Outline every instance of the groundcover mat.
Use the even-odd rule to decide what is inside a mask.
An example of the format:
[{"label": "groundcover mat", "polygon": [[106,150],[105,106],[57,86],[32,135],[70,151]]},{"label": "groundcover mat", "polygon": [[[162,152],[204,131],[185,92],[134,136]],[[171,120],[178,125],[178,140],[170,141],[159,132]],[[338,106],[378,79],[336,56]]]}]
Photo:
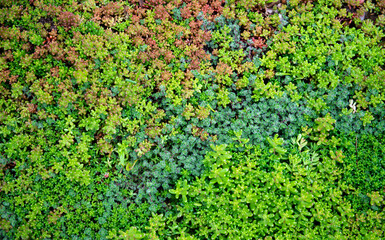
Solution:
[{"label": "groundcover mat", "polygon": [[385,235],[385,60],[385,1],[365,0],[254,0],[250,1],[222,0],[131,0],[121,1],[99,0],[0,0],[0,239],[383,239]]}]

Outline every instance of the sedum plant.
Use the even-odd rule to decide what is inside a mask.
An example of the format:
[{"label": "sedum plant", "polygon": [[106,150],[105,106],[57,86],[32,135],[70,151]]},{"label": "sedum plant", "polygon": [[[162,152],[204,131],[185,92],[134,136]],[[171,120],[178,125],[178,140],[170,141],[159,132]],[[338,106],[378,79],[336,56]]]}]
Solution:
[{"label": "sedum plant", "polygon": [[[202,176],[197,178],[189,184],[184,179],[178,180],[177,188],[169,191],[177,197],[182,196],[177,205],[177,226],[182,229],[188,227],[187,235],[194,236],[194,239],[247,239],[260,238],[289,239],[320,239],[327,238],[348,239],[359,236],[363,238],[380,237],[384,229],[382,217],[383,211],[369,211],[369,215],[364,218],[371,223],[372,228],[359,227],[354,224],[356,216],[360,216],[360,212],[355,212],[351,204],[344,196],[350,193],[351,188],[341,180],[342,169],[339,165],[336,158],[330,158],[326,155],[322,155],[307,148],[303,139],[299,136],[297,141],[293,140],[294,145],[288,146],[286,155],[271,162],[271,153],[256,146],[246,145],[246,149],[242,151],[231,145],[212,146],[212,151],[205,156],[204,161],[207,169]],[[382,198],[373,193],[371,197],[377,205],[383,206]]]}]

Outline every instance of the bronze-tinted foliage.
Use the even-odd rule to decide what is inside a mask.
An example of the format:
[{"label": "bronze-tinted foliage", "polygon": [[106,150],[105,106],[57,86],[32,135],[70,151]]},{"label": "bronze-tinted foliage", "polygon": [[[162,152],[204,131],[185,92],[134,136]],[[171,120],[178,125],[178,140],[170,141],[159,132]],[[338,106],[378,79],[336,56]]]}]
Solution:
[{"label": "bronze-tinted foliage", "polygon": [[385,0],[379,0],[377,3],[377,4],[381,9],[384,14],[385,12]]},{"label": "bronze-tinted foliage", "polygon": [[102,7],[94,9],[94,14],[93,21],[108,26],[113,25],[114,20],[114,16],[115,17],[123,16],[122,15],[125,11],[123,5],[119,2],[111,2],[106,5]]},{"label": "bronze-tinted foliage", "polygon": [[71,12],[66,11],[62,13],[58,16],[58,21],[61,26],[62,26],[67,30],[68,30],[73,27],[77,27],[79,25],[80,21],[80,20],[79,16],[76,15]]},{"label": "bronze-tinted foliage", "polygon": [[[194,17],[189,24],[190,29],[185,28],[172,22],[171,10],[181,5],[182,1],[171,1],[167,4],[161,0],[151,0],[138,5],[132,10],[126,12],[132,15],[131,19],[133,24],[126,29],[126,33],[130,34],[134,40],[134,44],[137,46],[145,44],[150,47],[145,51],[140,53],[138,57],[142,63],[163,57],[167,64],[176,57],[174,53],[166,48],[162,42],[167,40],[170,31],[174,32],[174,36],[181,32],[186,33],[179,39],[175,39],[175,45],[180,49],[185,49],[184,54],[189,57],[190,61],[188,69],[199,69],[199,65],[201,61],[210,59],[203,49],[205,42],[210,40],[211,36],[210,32],[201,30],[200,28],[202,21],[195,19],[203,9],[209,19],[220,15],[223,7],[224,1],[209,1],[205,0],[199,1],[185,1],[186,5],[181,10],[181,15],[183,19],[187,19]],[[146,9],[153,9],[155,14],[155,18],[162,20],[162,26],[158,26],[155,31],[149,30],[147,26],[140,24],[139,20],[146,16]],[[166,73],[163,78],[168,78]],[[135,0],[130,2],[137,3]]]}]

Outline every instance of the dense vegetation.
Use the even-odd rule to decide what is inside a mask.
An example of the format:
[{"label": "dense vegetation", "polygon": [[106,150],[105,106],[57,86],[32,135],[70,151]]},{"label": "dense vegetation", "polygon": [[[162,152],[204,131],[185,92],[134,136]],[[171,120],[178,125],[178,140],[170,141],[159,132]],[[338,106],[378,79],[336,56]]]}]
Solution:
[{"label": "dense vegetation", "polygon": [[0,239],[381,239],[385,237],[385,33],[385,0],[290,0],[285,1],[259,0],[128,0],[122,1],[100,0],[0,0]]}]

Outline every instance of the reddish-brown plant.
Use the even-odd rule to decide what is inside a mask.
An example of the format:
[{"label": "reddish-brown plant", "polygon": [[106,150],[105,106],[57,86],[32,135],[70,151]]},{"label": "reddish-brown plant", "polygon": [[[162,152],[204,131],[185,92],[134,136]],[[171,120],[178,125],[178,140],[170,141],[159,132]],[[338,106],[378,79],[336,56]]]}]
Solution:
[{"label": "reddish-brown plant", "polygon": [[66,11],[62,13],[58,16],[58,18],[59,24],[62,26],[67,30],[68,30],[73,27],[77,27],[79,25],[80,21],[80,20],[79,16],[76,15],[71,12]]}]

